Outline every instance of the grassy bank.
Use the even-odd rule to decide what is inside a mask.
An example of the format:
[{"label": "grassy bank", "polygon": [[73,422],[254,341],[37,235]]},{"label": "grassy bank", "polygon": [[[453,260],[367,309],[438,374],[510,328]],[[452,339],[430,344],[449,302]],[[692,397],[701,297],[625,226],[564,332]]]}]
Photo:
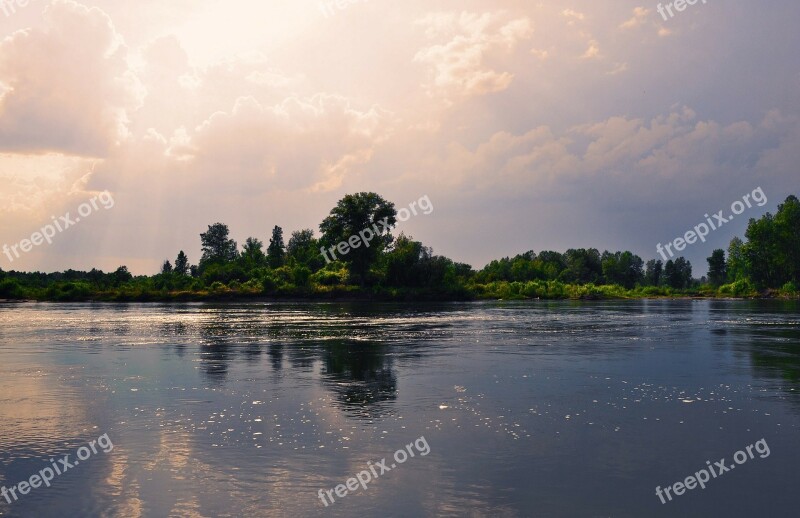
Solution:
[{"label": "grassy bank", "polygon": [[58,283],[42,289],[33,288],[23,289],[19,287],[10,294],[0,286],[1,299],[65,302],[96,301],[119,302],[221,301],[264,300],[297,300],[320,301],[343,300],[412,301],[519,300],[603,300],[659,298],[738,298],[742,299],[765,298],[798,299],[800,295],[794,285],[786,285],[784,289],[759,291],[746,281],[715,288],[705,284],[691,289],[675,289],[667,287],[640,287],[626,289],[619,285],[569,284],[556,281],[538,281],[518,282],[499,281],[483,284],[471,284],[444,289],[381,287],[362,287],[355,285],[310,285],[301,287],[290,285],[271,287],[249,283],[242,284],[235,282],[230,286],[217,282],[207,289],[153,289],[135,284],[109,289],[99,289],[83,282]]}]

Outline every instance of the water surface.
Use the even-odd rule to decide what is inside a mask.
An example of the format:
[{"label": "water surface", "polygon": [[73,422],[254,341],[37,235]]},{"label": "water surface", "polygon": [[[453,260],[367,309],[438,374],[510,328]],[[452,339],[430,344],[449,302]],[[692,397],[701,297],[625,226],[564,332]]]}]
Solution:
[{"label": "water surface", "polygon": [[[594,302],[552,302],[415,305],[342,303],[206,304],[0,304],[0,486],[12,487],[58,459],[106,433],[115,449],[95,455],[10,505],[0,496],[1,517],[400,516],[797,516],[796,466],[800,460],[800,315],[796,302],[676,301]],[[682,480],[723,457],[731,465],[734,453],[764,438],[771,454],[757,456],[707,484],[662,505],[654,490]],[[431,448],[325,508],[317,491],[332,489],[378,461],[422,437]]]}]

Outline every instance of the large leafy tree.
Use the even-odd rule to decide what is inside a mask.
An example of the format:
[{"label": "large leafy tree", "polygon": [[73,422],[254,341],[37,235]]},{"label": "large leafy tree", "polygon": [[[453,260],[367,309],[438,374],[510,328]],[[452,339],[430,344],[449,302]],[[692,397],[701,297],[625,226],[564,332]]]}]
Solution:
[{"label": "large leafy tree", "polygon": [[112,274],[110,274],[114,286],[118,286],[123,283],[130,282],[133,278],[132,274],[128,270],[127,266],[121,266]]},{"label": "large leafy tree", "polygon": [[747,262],[745,254],[744,242],[738,237],[734,237],[731,241],[728,248],[728,257],[726,267],[728,282],[734,282],[747,277]]},{"label": "large leafy tree", "polygon": [[201,272],[208,264],[223,264],[234,261],[238,257],[237,244],[234,240],[229,238],[229,229],[227,225],[221,223],[217,223],[208,227],[208,231],[200,234],[202,247],[202,257],[200,263],[200,268]]},{"label": "large leafy tree", "polygon": [[266,257],[263,251],[263,242],[253,237],[248,237],[244,245],[241,258],[247,268],[256,268],[262,266],[266,263]]},{"label": "large leafy tree", "polygon": [[791,281],[796,285],[800,285],[800,200],[794,195],[788,197],[784,203],[779,206],[775,219],[777,246],[777,254],[778,268],[783,274],[782,283]]},{"label": "large leafy tree", "polygon": [[300,265],[307,266],[311,271],[316,272],[324,266],[324,260],[320,253],[319,246],[319,241],[314,236],[314,231],[310,229],[301,230],[293,232],[287,245],[286,251],[287,259],[291,265]]},{"label": "large leafy tree", "polygon": [[644,279],[644,262],[640,257],[628,251],[615,253],[604,252],[601,260],[604,277],[608,283],[621,285],[628,289],[632,289]]},{"label": "large leafy tree", "polygon": [[692,279],[692,267],[691,263],[681,256],[674,261],[670,260],[666,263],[664,273],[667,285],[675,289],[685,289],[691,287]]},{"label": "large leafy tree", "polygon": [[661,260],[649,260],[646,265],[645,279],[645,283],[650,286],[660,286],[663,280],[663,264]]},{"label": "large leafy tree", "polygon": [[780,272],[776,269],[777,243],[777,235],[773,215],[768,213],[759,220],[751,219],[745,234],[748,241],[744,248],[744,254],[746,258],[748,277],[759,287],[774,287],[779,285]]},{"label": "large leafy tree", "polygon": [[[340,200],[320,226],[322,234],[322,244],[335,259],[341,260],[349,265],[351,273],[363,284],[370,268],[382,252],[392,241],[391,229],[395,226],[397,213],[394,205],[375,193],[369,192],[346,195]],[[371,235],[371,239],[365,239]]]},{"label": "large leafy tree", "polygon": [[424,287],[436,290],[451,288],[457,286],[457,267],[451,260],[444,257],[434,255],[432,250],[402,233],[395,241],[384,259],[386,264],[386,276],[385,280],[388,285],[402,287]]},{"label": "large leafy tree", "polygon": [[601,255],[597,249],[569,249],[564,255],[564,259],[566,263],[566,270],[564,270],[560,276],[563,281],[583,284],[592,283],[599,284],[603,275],[603,269]]},{"label": "large leafy tree", "polygon": [[768,213],[758,220],[751,219],[746,232],[747,242],[742,248],[747,275],[760,288],[777,288],[790,281],[796,283],[800,282],[800,200],[792,194],[779,206],[776,216]]},{"label": "large leafy tree", "polygon": [[553,280],[558,278],[561,273],[566,267],[566,261],[564,257],[561,253],[553,251],[545,251],[540,252],[535,262],[536,267],[542,274],[542,278],[548,280]]}]

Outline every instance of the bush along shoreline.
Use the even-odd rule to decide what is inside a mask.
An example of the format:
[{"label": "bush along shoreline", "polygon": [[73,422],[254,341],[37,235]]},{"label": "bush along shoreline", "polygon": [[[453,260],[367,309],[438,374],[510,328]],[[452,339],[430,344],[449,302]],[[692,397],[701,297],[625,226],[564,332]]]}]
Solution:
[{"label": "bush along shoreline", "polygon": [[[0,301],[75,301],[140,302],[273,300],[465,301],[470,300],[583,300],[667,298],[749,298],[800,299],[800,200],[790,195],[773,216],[770,212],[758,220],[751,218],[744,239],[733,238],[727,250],[714,250],[708,260],[708,276],[697,279],[692,276],[692,264],[681,256],[665,263],[657,259],[646,261],[631,252],[601,252],[596,249],[570,249],[563,253],[551,251],[529,252],[493,261],[480,270],[433,253],[432,249],[406,235],[391,235],[399,217],[394,205],[375,193],[359,193],[345,196],[320,225],[320,237],[311,229],[294,231],[285,243],[282,227],[274,226],[268,245],[252,236],[241,247],[231,238],[228,226],[217,222],[200,235],[202,254],[198,264],[191,264],[187,255],[181,250],[174,261],[165,260],[159,273],[149,276],[133,276],[124,265],[109,273],[96,269],[87,272],[71,270],[55,273],[0,271]],[[420,198],[420,208],[425,207],[434,210],[429,197]]]}]

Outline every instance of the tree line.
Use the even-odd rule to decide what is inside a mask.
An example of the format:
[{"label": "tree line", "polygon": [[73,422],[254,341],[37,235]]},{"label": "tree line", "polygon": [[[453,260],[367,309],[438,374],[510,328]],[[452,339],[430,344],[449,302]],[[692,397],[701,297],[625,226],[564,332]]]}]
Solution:
[{"label": "tree line", "polygon": [[[393,236],[397,212],[394,205],[376,193],[364,192],[344,196],[319,226],[319,238],[311,228],[293,231],[286,242],[281,226],[273,227],[268,243],[249,236],[241,247],[231,238],[229,226],[215,222],[199,235],[202,253],[198,263],[192,265],[185,251],[179,251],[174,260],[164,260],[160,274],[134,277],[124,265],[109,274],[96,269],[86,272],[68,271],[48,274],[0,271],[0,298],[48,300],[192,300],[237,296],[297,296],[304,297],[373,296],[400,299],[539,298],[587,298],[685,295],[752,296],[768,293],[796,296],[800,273],[800,201],[790,195],[774,216],[769,213],[757,220],[751,218],[744,239],[734,238],[727,250],[715,250],[708,259],[709,275],[695,280],[690,262],[682,257],[667,261],[643,259],[630,251],[602,252],[596,249],[570,249],[565,252],[531,251],[493,261],[480,270],[433,253],[432,249],[404,234]],[[368,228],[375,235],[366,242],[350,239]],[[334,260],[327,259],[326,250],[335,252],[339,246]]]}]

